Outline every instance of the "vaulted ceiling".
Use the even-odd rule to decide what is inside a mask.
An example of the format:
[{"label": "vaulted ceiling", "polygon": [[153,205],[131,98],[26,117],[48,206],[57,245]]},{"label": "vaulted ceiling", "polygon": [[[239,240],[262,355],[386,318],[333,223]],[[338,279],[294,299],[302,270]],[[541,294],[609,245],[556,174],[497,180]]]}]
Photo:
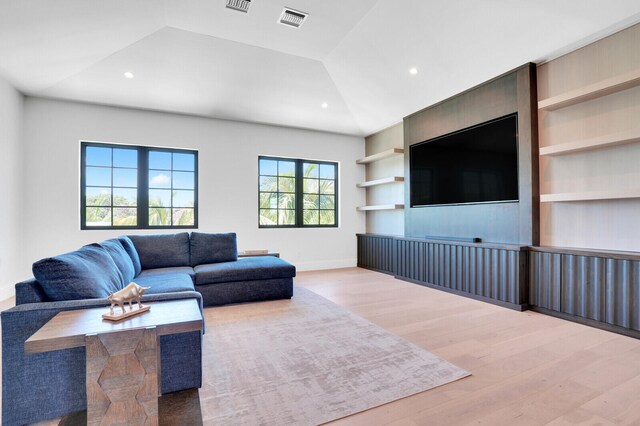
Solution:
[{"label": "vaulted ceiling", "polygon": [[[544,61],[640,21],[640,1],[631,0],[253,0],[248,14],[225,8],[226,0],[0,0],[0,73],[24,93],[30,95],[264,123],[359,135],[367,135],[396,123],[405,116],[523,64]],[[300,30],[276,23],[284,5],[310,14]],[[124,78],[124,72],[133,72],[134,78]],[[413,66],[419,71],[414,76],[408,72]]]}]

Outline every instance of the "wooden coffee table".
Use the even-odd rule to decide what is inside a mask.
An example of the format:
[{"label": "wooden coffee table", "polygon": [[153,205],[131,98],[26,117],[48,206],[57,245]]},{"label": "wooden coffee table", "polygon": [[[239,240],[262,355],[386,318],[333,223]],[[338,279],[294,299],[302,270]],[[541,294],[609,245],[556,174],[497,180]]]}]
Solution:
[{"label": "wooden coffee table", "polygon": [[101,315],[108,311],[109,307],[65,311],[57,314],[25,342],[25,353],[37,353],[86,346],[87,425],[112,424],[125,424],[158,425],[158,400],[160,385],[160,336],[202,330],[203,320],[197,301],[193,299],[171,301],[150,303],[151,311],[116,323],[102,319]]}]

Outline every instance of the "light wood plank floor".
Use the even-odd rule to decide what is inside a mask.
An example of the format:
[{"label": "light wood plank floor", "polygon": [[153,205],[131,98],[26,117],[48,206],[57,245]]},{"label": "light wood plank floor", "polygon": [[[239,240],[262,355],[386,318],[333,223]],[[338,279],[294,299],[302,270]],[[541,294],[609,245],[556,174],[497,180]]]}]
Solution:
[{"label": "light wood plank floor", "polygon": [[[640,340],[634,339],[532,312],[521,313],[394,279],[390,276],[356,268],[325,271],[300,272],[295,280],[296,285],[308,288],[357,314],[471,372],[473,376],[441,387],[336,421],[331,425],[387,425],[400,426],[435,425],[640,425]],[[202,413],[210,411],[202,394]],[[215,308],[205,309],[205,316],[214,315]]]},{"label": "light wood plank floor", "polygon": [[432,425],[608,425],[614,424],[640,425],[640,340],[619,335],[532,312],[518,312],[394,279],[389,276],[357,268],[299,273],[296,282],[388,330],[471,372],[471,377],[334,422],[335,425],[390,425],[399,426]]}]

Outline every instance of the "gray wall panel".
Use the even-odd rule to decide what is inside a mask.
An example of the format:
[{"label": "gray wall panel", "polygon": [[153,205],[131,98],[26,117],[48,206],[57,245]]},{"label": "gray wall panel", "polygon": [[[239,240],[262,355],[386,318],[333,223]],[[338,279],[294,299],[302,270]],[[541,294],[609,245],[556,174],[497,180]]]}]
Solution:
[{"label": "gray wall panel", "polygon": [[[537,94],[535,64],[528,64],[404,118],[405,220],[405,236],[420,238],[467,238],[480,237],[484,241],[490,241],[524,245],[538,244],[539,214],[538,187]],[[518,172],[519,202],[491,203],[412,207],[410,201],[410,147],[415,144],[510,114],[518,112]]]}]

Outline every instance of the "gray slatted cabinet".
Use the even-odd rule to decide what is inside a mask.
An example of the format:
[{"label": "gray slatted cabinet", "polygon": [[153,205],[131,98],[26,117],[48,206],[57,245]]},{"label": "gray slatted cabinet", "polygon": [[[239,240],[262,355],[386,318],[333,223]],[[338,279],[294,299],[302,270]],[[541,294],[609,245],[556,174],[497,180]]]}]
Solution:
[{"label": "gray slatted cabinet", "polygon": [[357,234],[357,240],[358,244],[357,253],[357,262],[358,266],[380,272],[394,275],[393,260],[393,236],[370,234]]},{"label": "gray slatted cabinet", "polygon": [[520,246],[457,242],[440,240],[432,240],[370,234],[358,234],[358,266],[391,274],[400,279],[486,301],[519,310],[526,308],[526,248]]},{"label": "gray slatted cabinet", "polygon": [[557,253],[545,253],[532,251],[529,255],[530,280],[529,283],[529,304],[551,310],[556,311],[561,311],[561,254]]},{"label": "gray slatted cabinet", "polygon": [[528,247],[482,243],[478,244],[358,233],[358,266],[390,274],[400,279],[516,309],[530,308],[537,311],[627,335],[640,338],[640,253],[547,247]]},{"label": "gray slatted cabinet", "polygon": [[534,310],[585,323],[640,338],[640,269],[640,255],[632,253],[582,250],[544,247],[531,247],[529,266],[529,302]]},{"label": "gray slatted cabinet", "polygon": [[394,242],[394,253],[395,277],[405,280],[520,310],[526,309],[526,248],[520,246],[457,242],[395,237]]}]

